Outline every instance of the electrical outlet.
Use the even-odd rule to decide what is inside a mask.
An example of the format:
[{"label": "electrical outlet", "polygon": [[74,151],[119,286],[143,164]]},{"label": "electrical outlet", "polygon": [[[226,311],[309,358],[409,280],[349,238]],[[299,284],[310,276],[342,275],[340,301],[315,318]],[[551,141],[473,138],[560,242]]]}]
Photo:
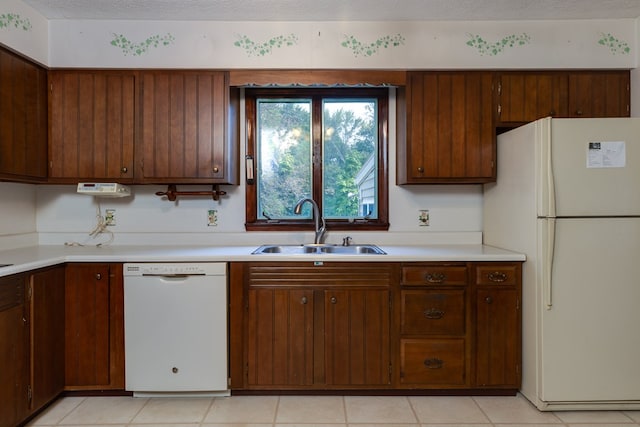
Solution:
[{"label": "electrical outlet", "polygon": [[217,210],[211,209],[213,210],[208,210],[207,226],[217,226],[218,219],[217,214]]},{"label": "electrical outlet", "polygon": [[105,225],[108,226],[116,226],[115,209],[106,209],[105,218]]},{"label": "electrical outlet", "polygon": [[421,226],[429,226],[429,210],[427,209],[421,209],[423,210],[419,210],[418,221],[419,221],[418,225]]}]

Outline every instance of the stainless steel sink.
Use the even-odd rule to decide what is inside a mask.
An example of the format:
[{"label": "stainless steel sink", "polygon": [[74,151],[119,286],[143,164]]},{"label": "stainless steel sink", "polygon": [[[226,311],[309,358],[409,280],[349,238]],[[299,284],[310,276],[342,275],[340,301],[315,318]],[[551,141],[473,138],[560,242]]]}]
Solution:
[{"label": "stainless steel sink", "polygon": [[263,245],[256,249],[252,254],[280,254],[285,255],[308,254],[334,254],[351,255],[374,254],[383,255],[387,253],[375,245],[368,244],[358,245],[343,246],[323,244],[310,244],[308,245]]}]

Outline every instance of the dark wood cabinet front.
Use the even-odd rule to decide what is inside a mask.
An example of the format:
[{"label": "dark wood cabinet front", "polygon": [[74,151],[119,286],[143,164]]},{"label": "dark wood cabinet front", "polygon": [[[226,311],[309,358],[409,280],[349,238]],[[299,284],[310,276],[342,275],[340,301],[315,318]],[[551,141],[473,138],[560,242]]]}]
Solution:
[{"label": "dark wood cabinet front", "polygon": [[47,176],[47,74],[45,68],[8,51],[0,46],[0,178],[4,180],[30,182],[41,182],[46,180]]},{"label": "dark wood cabinet front", "polygon": [[66,266],[65,287],[65,382],[67,390],[98,389],[124,389],[124,314],[122,268],[122,264],[96,264],[73,263]]},{"label": "dark wood cabinet front", "polygon": [[49,177],[52,182],[71,182],[75,183],[79,180],[116,180],[120,182],[129,182],[133,181],[134,129],[134,90],[135,78],[132,72],[82,71],[50,71],[49,78],[51,94],[50,102]]},{"label": "dark wood cabinet front", "polygon": [[569,117],[630,117],[630,71],[585,71],[570,73],[568,78],[569,92],[569,102],[568,113]]},{"label": "dark wood cabinet front", "polygon": [[138,137],[136,155],[137,161],[136,178],[142,182],[175,183],[207,183],[230,184],[237,183],[237,144],[235,132],[235,99],[231,98],[227,72],[141,72],[139,88]]},{"label": "dark wood cabinet front", "polygon": [[460,183],[481,183],[495,180],[495,130],[493,122],[493,101],[492,97],[493,77],[492,72],[408,72],[405,94],[399,97],[399,116],[398,125],[401,130],[398,139],[397,184]]}]

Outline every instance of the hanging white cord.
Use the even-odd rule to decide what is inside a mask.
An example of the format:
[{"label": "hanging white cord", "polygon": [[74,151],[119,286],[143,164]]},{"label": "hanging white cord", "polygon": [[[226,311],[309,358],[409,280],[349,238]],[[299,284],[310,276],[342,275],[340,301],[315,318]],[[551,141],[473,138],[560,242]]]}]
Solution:
[{"label": "hanging white cord", "polygon": [[108,229],[105,219],[102,214],[101,207],[99,199],[94,197],[94,199],[97,205],[96,210],[96,225],[93,230],[89,234],[89,238],[82,243],[78,242],[65,242],[65,246],[87,246],[90,240],[95,239],[102,234],[108,234],[110,238],[106,241],[95,244],[96,247],[99,247],[109,245],[114,240],[114,236],[113,232]]}]

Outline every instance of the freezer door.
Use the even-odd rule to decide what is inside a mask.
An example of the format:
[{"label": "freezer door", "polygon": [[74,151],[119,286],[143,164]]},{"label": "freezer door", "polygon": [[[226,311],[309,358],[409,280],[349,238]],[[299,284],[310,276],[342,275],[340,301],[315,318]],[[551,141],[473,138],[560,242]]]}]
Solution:
[{"label": "freezer door", "polygon": [[638,329],[640,319],[640,218],[556,219],[554,233],[543,233],[541,237],[555,235],[550,288],[537,294],[545,301],[538,306],[541,312],[540,336],[539,398],[547,402],[606,401],[640,401],[640,335]]},{"label": "freezer door", "polygon": [[[551,152],[552,174],[555,189],[555,216],[603,216],[640,215],[640,192],[637,187],[640,182],[640,118],[604,118],[600,119],[551,119]],[[542,176],[549,175],[544,172],[545,162],[541,162]]]}]

